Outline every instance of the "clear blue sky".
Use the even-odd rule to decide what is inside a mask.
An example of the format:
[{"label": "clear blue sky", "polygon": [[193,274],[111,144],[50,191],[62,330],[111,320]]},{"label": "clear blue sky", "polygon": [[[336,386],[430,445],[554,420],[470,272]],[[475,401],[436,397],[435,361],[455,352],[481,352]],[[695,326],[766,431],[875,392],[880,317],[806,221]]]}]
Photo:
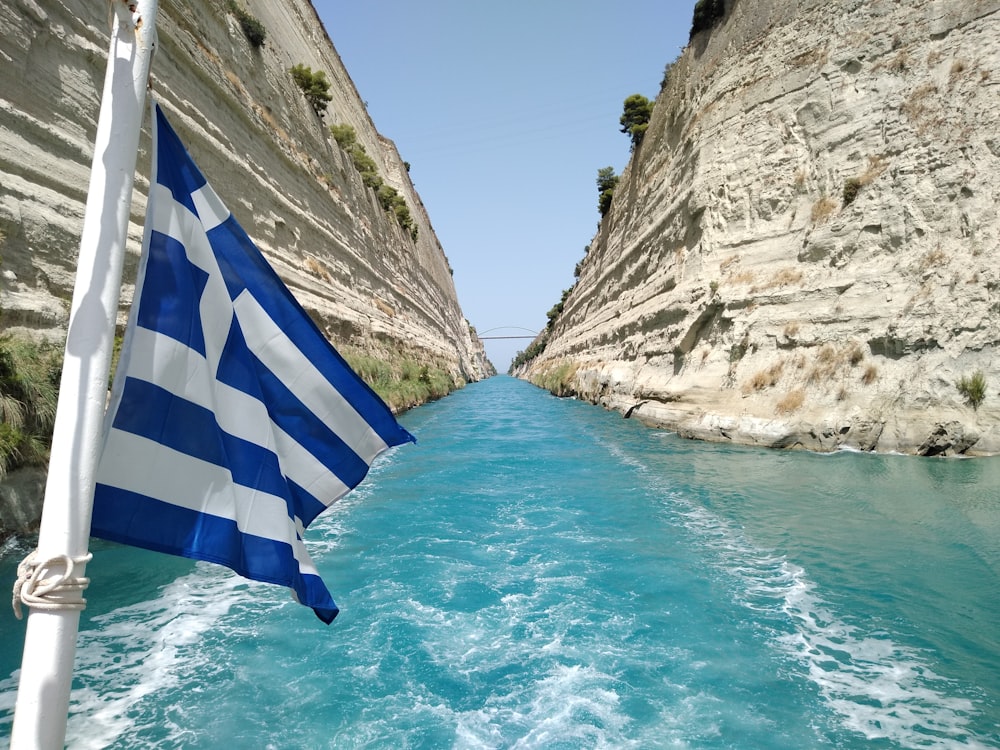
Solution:
[{"label": "clear blue sky", "polygon": [[[465,315],[482,335],[516,335],[523,331],[493,328],[512,325],[536,332],[545,327],[548,311],[574,282],[574,269],[594,235],[598,221],[596,178],[599,169],[610,165],[620,174],[629,159],[629,138],[619,131],[624,98],[638,92],[654,100],[666,65],[677,57],[687,41],[695,0],[632,0],[624,4],[598,0],[423,0],[314,0],[314,5],[380,133],[396,142],[452,267],[459,300]],[[527,340],[486,341],[487,353],[499,371],[505,372],[513,356],[531,342]]]}]

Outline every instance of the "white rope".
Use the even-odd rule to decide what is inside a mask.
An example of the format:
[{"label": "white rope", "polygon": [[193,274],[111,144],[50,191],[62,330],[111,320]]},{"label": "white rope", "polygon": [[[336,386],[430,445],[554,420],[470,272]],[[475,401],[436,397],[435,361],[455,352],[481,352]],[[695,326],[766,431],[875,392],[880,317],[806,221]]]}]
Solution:
[{"label": "white rope", "polygon": [[[84,565],[93,558],[89,552],[85,556],[73,558],[68,555],[60,555],[41,562],[36,560],[37,549],[25,557],[18,567],[18,576],[13,589],[12,606],[17,619],[22,619],[22,604],[38,610],[47,611],[74,610],[82,611],[87,604],[81,593],[89,586],[90,579],[86,577],[73,577],[76,565]],[[42,578],[43,571],[49,572],[60,565],[64,570],[48,578]]]}]

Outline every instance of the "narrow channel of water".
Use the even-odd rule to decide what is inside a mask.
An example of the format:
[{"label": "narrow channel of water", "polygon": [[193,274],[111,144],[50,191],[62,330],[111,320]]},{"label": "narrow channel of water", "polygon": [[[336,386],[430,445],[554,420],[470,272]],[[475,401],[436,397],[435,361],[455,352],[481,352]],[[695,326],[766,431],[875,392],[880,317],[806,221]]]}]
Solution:
[{"label": "narrow channel of water", "polygon": [[[843,453],[830,455],[772,452],[683,441],[580,402],[556,399],[524,382],[498,376],[404,415],[402,422],[420,441],[384,456],[361,487],[313,523],[305,539],[343,613],[328,628],[278,587],[249,583],[222,568],[95,541],[88,609],[83,616],[68,741],[70,748],[788,748],[997,748],[1000,727],[1000,461],[939,460]],[[0,748],[8,741],[25,625],[0,615]],[[8,548],[0,562],[0,574],[9,584],[22,550]]]}]

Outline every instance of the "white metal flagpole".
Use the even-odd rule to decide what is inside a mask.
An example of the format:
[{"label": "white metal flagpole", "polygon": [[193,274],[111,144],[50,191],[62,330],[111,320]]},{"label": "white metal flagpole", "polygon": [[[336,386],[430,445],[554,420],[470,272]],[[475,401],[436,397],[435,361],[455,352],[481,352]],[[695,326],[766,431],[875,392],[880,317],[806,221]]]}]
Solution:
[{"label": "white metal flagpole", "polygon": [[154,46],[158,0],[131,1],[113,0],[113,25],[69,323],[52,447],[37,550],[24,562],[14,597],[30,607],[10,746],[12,750],[53,750],[64,747],[74,661],[86,567],[96,468],[99,450],[140,132],[144,112],[150,64]]}]

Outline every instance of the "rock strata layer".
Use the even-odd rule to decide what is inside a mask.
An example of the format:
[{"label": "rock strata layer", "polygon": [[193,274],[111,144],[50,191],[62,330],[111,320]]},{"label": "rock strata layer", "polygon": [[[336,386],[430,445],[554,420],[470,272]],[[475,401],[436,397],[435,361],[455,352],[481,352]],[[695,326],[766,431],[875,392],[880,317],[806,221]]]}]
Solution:
[{"label": "rock strata layer", "polygon": [[[825,451],[843,448],[929,454],[990,454],[1000,452],[1000,248],[1000,3],[996,0],[803,0],[731,0],[719,24],[698,34],[668,70],[643,142],[633,155],[541,355],[517,373],[693,438]],[[960,384],[981,372],[987,385],[981,401]]]},{"label": "rock strata layer", "polygon": [[[492,374],[482,345],[462,313],[447,260],[395,145],[379,134],[309,0],[161,1],[157,23],[159,44],[152,66],[152,91],[209,181],[309,313],[334,342],[383,360],[401,356],[447,371],[456,385]],[[11,0],[0,4],[0,324],[4,331],[20,331],[57,339],[65,336],[110,37],[110,3],[57,0]],[[380,202],[352,161],[331,136],[330,125],[351,125],[382,182],[403,197],[416,231],[415,239]],[[142,137],[118,324],[124,324],[136,271],[150,164],[148,130]],[[326,74],[332,98],[321,115],[314,111],[288,71],[298,63]],[[252,47],[233,9],[237,6],[257,19],[267,33],[263,47]],[[25,494],[8,481],[11,498]]]}]

